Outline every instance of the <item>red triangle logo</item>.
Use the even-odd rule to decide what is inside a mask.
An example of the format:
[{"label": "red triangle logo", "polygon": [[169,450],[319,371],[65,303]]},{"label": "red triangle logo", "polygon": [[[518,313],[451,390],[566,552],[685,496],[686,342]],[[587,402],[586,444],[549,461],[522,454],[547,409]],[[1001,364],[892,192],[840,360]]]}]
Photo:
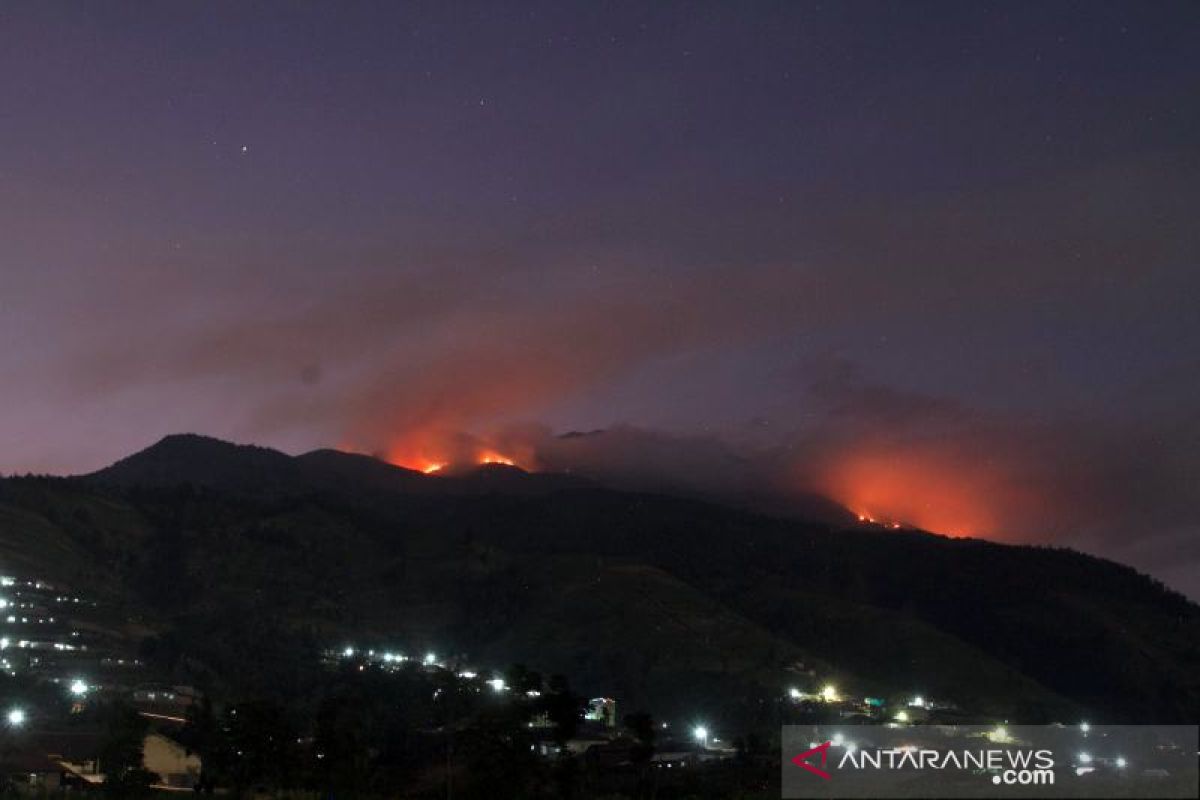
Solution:
[{"label": "red triangle logo", "polygon": [[826,765],[828,750],[831,745],[831,741],[827,741],[822,744],[818,745],[795,756],[791,759],[792,763],[826,780],[831,779],[831,774],[806,762],[809,757],[819,752],[820,756],[820,766],[823,767]]}]

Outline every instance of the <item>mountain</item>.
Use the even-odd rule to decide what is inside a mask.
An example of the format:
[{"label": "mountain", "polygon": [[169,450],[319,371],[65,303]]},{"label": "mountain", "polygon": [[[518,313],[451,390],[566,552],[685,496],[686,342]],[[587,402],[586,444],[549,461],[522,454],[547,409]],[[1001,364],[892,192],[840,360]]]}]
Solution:
[{"label": "mountain", "polygon": [[671,718],[723,719],[768,730],[778,722],[785,687],[831,681],[855,694],[936,696],[988,720],[1194,721],[1200,713],[1200,608],[1130,568],[1064,549],[1020,546],[773,517],[690,498],[608,489],[567,477],[494,467],[455,477],[429,477],[364,457],[322,450],[299,457],[192,436],[176,436],[89,476],[0,480],[0,563],[121,598],[155,634],[144,644],[173,679],[219,687],[230,693],[291,692],[299,698],[316,648],[370,642],[463,655],[473,664],[525,663],[547,672],[561,671],[587,692],[617,696],[626,709],[645,708]]},{"label": "mountain", "polygon": [[118,461],[113,465],[84,477],[92,482],[116,486],[166,486],[190,484],[231,491],[250,492],[263,492],[275,490],[294,490],[304,485],[303,470],[294,459],[276,450],[250,445],[237,445],[214,438],[192,434],[179,434],[165,437],[154,445]]},{"label": "mountain", "polygon": [[530,473],[508,465],[488,464],[444,475],[430,475],[390,464],[369,456],[324,448],[294,457],[260,446],[234,444],[210,437],[191,434],[176,434],[94,473],[82,477],[88,483],[111,487],[134,488],[172,487],[186,484],[246,496],[286,495],[301,492],[394,492],[418,494],[539,493],[587,484],[583,480],[566,475]]}]

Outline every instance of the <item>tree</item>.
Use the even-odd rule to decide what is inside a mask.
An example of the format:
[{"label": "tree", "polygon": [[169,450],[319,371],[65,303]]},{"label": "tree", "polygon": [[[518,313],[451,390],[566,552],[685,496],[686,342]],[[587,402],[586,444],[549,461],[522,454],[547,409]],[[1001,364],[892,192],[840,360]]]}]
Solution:
[{"label": "tree", "polygon": [[644,790],[647,782],[647,775],[655,750],[655,743],[657,731],[653,718],[648,712],[636,712],[626,716],[623,721],[624,726],[634,739],[635,743],[630,749],[629,753],[630,761],[638,770],[639,795],[645,794]]},{"label": "tree", "polygon": [[547,717],[553,726],[555,742],[561,747],[576,735],[587,707],[587,700],[571,692],[567,679],[561,675],[554,675],[548,682],[547,691],[541,698],[540,709]]},{"label": "tree", "polygon": [[188,707],[186,728],[188,739],[192,744],[194,750],[201,760],[201,773],[196,789],[212,795],[222,775],[223,731],[216,717],[210,697],[206,694],[201,701]]},{"label": "tree", "polygon": [[105,735],[99,754],[100,767],[105,776],[104,789],[109,796],[124,798],[148,795],[155,776],[143,766],[143,746],[148,727],[147,721],[136,710],[118,700],[104,710]]},{"label": "tree", "polygon": [[271,701],[251,701],[229,707],[224,716],[224,727],[222,762],[230,765],[230,779],[235,792],[260,783],[286,789],[296,782],[297,772],[296,733],[282,708]]}]

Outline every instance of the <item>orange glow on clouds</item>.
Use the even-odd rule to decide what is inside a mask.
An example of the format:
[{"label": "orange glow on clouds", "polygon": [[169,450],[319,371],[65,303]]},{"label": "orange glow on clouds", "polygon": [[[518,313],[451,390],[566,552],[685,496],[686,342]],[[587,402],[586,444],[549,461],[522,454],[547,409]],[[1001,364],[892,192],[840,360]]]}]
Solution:
[{"label": "orange glow on clouds", "polygon": [[860,522],[894,529],[909,526],[953,536],[997,537],[999,524],[993,510],[1008,492],[987,469],[969,469],[954,456],[917,450],[913,452],[850,452],[833,456],[818,478],[821,490],[856,513]]},{"label": "orange glow on clouds", "polygon": [[509,441],[503,437],[494,437],[486,440],[472,435],[430,429],[410,432],[395,438],[380,456],[391,464],[430,475],[445,474],[475,466],[490,465],[503,465],[532,469],[536,463],[531,445],[522,445],[515,440]]}]

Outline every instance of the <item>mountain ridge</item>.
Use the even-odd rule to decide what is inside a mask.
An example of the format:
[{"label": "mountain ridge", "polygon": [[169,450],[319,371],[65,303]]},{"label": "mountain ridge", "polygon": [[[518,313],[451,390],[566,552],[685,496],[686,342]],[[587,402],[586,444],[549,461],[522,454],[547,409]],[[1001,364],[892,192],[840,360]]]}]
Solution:
[{"label": "mountain ridge", "polygon": [[[779,697],[787,680],[816,680],[792,671],[795,662],[870,692],[914,691],[948,697],[999,718],[1039,720],[1188,721],[1200,715],[1200,607],[1129,567],[1061,548],[1008,545],[907,530],[886,531],[773,517],[689,498],[625,491],[509,470],[485,470],[477,481],[425,476],[359,456],[318,451],[294,457],[260,448],[184,436],[85,477],[0,480],[0,560],[39,564],[39,542],[58,541],[67,561],[44,561],[43,568],[82,581],[105,565],[113,588],[123,591],[200,665],[235,686],[252,678],[237,674],[243,647],[266,634],[243,635],[238,648],[224,646],[224,626],[275,623],[279,636],[314,635],[325,642],[398,638],[504,660],[527,660],[580,677],[581,686],[616,692],[639,707],[684,706],[702,690],[723,697]],[[497,490],[490,477],[538,486],[537,490]],[[392,476],[419,489],[394,491]],[[734,714],[745,704],[726,704],[721,713]],[[343,472],[329,478],[330,460]]]}]

